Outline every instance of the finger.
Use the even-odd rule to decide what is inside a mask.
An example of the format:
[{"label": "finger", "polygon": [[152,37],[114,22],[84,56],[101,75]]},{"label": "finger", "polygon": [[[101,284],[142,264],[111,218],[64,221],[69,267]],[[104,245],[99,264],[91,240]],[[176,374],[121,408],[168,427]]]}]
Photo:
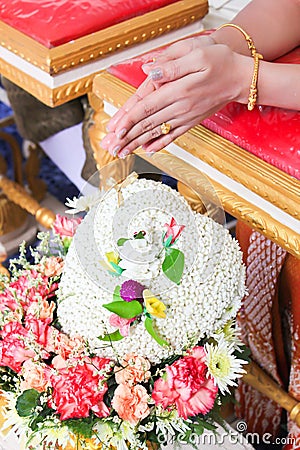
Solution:
[{"label": "finger", "polygon": [[156,87],[151,79],[147,78],[139,87],[135,93],[129,99],[110,120],[107,124],[107,128],[109,132],[114,132],[119,122],[126,112],[133,108],[135,104],[139,102],[140,100],[152,92],[156,89]]},{"label": "finger", "polygon": [[158,66],[154,65],[149,73],[149,77],[155,82],[164,83],[177,80],[187,75],[201,71],[201,62],[202,62],[204,53],[202,49],[197,49],[193,51],[193,52],[176,59],[168,61]]},{"label": "finger", "polygon": [[[136,124],[147,118],[152,121],[152,116],[158,112],[163,110],[173,104],[174,104],[174,100],[172,94],[174,94],[172,87],[165,85],[158,90],[154,91],[138,102],[126,113],[122,117],[119,121],[115,130],[116,135],[121,139],[127,137],[128,133],[136,126]],[[162,119],[160,123],[166,119],[174,116],[170,115],[160,118]],[[127,130],[126,134],[121,133],[123,129]],[[148,129],[149,127],[146,122],[144,125]],[[152,124],[154,127],[157,123],[157,122]]]},{"label": "finger", "polygon": [[[164,131],[162,127],[162,123],[160,123],[148,131],[145,132],[138,136],[127,144],[118,152],[118,156],[121,158],[126,156],[134,151],[139,147],[144,145],[164,135]],[[171,127],[171,131],[177,127],[179,122],[178,119],[172,119],[166,123]]]},{"label": "finger", "polygon": [[171,131],[170,133],[166,135],[162,135],[158,138],[143,145],[143,150],[145,150],[148,155],[151,155],[163,149],[177,138],[186,132],[190,127],[188,126],[179,126]]}]

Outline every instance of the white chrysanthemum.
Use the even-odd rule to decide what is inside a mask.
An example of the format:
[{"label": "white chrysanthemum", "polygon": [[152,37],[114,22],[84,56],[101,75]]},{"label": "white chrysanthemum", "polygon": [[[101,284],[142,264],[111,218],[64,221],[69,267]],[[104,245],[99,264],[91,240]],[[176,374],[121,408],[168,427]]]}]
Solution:
[{"label": "white chrysanthemum", "polygon": [[18,394],[6,391],[2,391],[1,394],[5,402],[5,405],[2,410],[4,418],[5,419],[0,431],[2,432],[6,431],[10,429],[20,438],[20,441],[24,439],[25,440],[27,435],[29,423],[30,418],[26,417],[20,417],[16,409],[16,405]]},{"label": "white chrysanthemum", "polygon": [[89,211],[94,205],[98,203],[100,198],[104,195],[104,192],[103,192],[99,190],[94,194],[87,196],[73,197],[73,199],[67,198],[65,204],[66,206],[70,208],[71,209],[64,211],[68,214],[76,214],[80,212]]},{"label": "white chrysanthemum", "polygon": [[216,341],[220,341],[218,340],[223,339],[229,344],[233,345],[235,350],[237,350],[241,352],[244,345],[240,338],[241,333],[240,330],[236,324],[235,320],[229,320],[224,326],[215,332],[212,336]]},{"label": "white chrysanthemum", "polygon": [[223,337],[215,344],[205,344],[206,362],[208,368],[208,372],[213,378],[220,391],[224,396],[226,392],[230,394],[229,386],[237,386],[236,379],[242,377],[246,371],[243,369],[242,365],[247,363],[247,361],[236,358],[234,354],[235,349],[233,344],[229,344]]},{"label": "white chrysanthemum", "polygon": [[[151,363],[156,363],[175,354],[181,354],[183,350],[203,338],[209,337],[235,316],[240,307],[245,291],[245,271],[242,261],[242,255],[236,240],[231,237],[228,231],[208,217],[195,213],[179,193],[168,186],[149,180],[141,179],[121,190],[125,202],[119,207],[117,190],[110,190],[88,213],[78,228],[67,255],[58,295],[58,317],[64,331],[72,335],[80,334],[87,340],[92,351],[99,356],[105,356],[114,359],[130,352],[134,352],[149,359]],[[163,224],[170,223],[171,216],[175,218],[176,223],[186,226],[174,247],[184,252],[185,264],[183,275],[179,286],[172,282],[165,276],[161,268],[153,272],[150,278],[141,270],[139,281],[166,305],[166,319],[154,318],[154,326],[158,335],[170,345],[161,347],[146,330],[142,320],[131,326],[129,336],[110,345],[106,345],[97,338],[117,330],[109,324],[110,312],[102,306],[111,302],[115,287],[122,284],[127,278],[125,272],[134,274],[139,260],[154,268],[156,255],[162,255],[162,234],[166,229]],[[102,268],[100,261],[106,260],[105,254],[113,251],[118,252],[123,263],[128,260],[128,269],[119,277],[114,277]],[[134,234],[143,230],[151,237],[152,254],[133,246],[130,255],[126,245],[118,247],[117,243],[120,238],[133,238]]]},{"label": "white chrysanthemum", "polygon": [[34,432],[30,438],[30,443],[31,447],[38,450],[42,450],[45,448],[54,450],[58,448],[65,448],[69,445],[71,448],[75,447],[77,439],[74,434],[71,433],[68,427],[52,421],[48,420],[42,423],[42,427],[38,430]]}]

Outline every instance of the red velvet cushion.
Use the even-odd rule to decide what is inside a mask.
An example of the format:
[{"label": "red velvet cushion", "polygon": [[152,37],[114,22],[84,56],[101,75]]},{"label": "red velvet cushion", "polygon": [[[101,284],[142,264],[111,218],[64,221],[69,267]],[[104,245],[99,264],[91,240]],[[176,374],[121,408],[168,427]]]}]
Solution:
[{"label": "red velvet cushion", "polygon": [[57,46],[78,38],[100,30],[110,26],[178,1],[178,0],[92,0],[85,1],[80,0],[0,0],[0,19],[4,22],[16,29],[31,37],[49,48]]},{"label": "red velvet cushion", "polygon": [[[267,106],[261,106],[257,107],[252,111],[248,111],[246,105],[242,105],[238,103],[230,103],[224,108],[202,122],[203,125],[232,142],[280,169],[293,176],[300,179],[300,112]],[[109,70],[112,74],[135,87],[138,87],[141,82],[146,78],[141,69],[141,65],[150,60],[163,50],[159,49],[136,58],[112,67]],[[300,47],[293,51],[278,60],[278,62],[291,63],[300,63]]]}]

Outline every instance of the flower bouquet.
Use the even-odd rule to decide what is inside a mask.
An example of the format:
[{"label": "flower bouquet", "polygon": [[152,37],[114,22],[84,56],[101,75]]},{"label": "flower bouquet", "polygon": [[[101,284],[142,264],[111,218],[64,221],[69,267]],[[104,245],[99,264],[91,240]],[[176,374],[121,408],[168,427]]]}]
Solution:
[{"label": "flower bouquet", "polygon": [[40,233],[41,245],[26,259],[24,243],[18,259],[10,261],[11,278],[2,279],[0,301],[0,347],[1,391],[6,403],[2,412],[5,417],[5,427],[12,427],[17,434],[25,437],[27,448],[39,449],[74,448],[133,450],[148,448],[149,443],[158,447],[169,442],[189,443],[191,434],[201,435],[206,429],[213,430],[219,419],[219,410],[231,388],[244,372],[245,354],[234,320],[245,292],[244,281],[245,273],[238,244],[224,228],[209,218],[193,212],[180,194],[161,183],[131,177],[129,182],[118,184],[99,199],[68,201],[76,211],[81,203],[88,210],[84,218],[77,219],[58,216],[53,226],[53,233]]}]

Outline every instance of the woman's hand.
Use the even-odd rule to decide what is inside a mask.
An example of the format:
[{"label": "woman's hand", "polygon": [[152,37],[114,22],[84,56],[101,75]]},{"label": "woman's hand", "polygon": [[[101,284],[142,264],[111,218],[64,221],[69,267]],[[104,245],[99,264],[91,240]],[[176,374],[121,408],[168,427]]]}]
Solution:
[{"label": "woman's hand", "polygon": [[[235,53],[228,47],[224,45],[212,45],[212,41],[207,36],[207,45],[203,45],[197,39],[192,39],[175,44],[169,48],[161,58],[152,65],[146,65],[143,71],[148,72],[148,77],[135,94],[111,120],[108,125],[109,133],[100,144],[114,156],[125,157],[141,145],[149,154],[158,151],[201,121],[233,100],[247,102],[253,67],[253,59]],[[164,122],[171,125],[171,131],[167,134],[162,134],[161,126]]]}]

